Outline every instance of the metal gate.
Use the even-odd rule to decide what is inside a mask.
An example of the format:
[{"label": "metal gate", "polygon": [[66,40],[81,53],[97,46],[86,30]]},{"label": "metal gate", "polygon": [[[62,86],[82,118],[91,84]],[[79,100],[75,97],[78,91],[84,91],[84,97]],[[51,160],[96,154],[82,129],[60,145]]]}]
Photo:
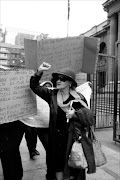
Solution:
[{"label": "metal gate", "polygon": [[95,74],[92,76],[91,77],[93,87],[93,92],[91,104],[91,108],[93,109],[95,116],[95,128],[99,128],[112,127],[113,125],[114,107],[114,81],[115,57],[106,55],[104,54],[99,54],[98,57],[98,61]]},{"label": "metal gate", "polygon": [[98,128],[104,128],[113,127],[113,140],[116,141],[120,142],[120,117],[119,113],[120,109],[120,100],[119,102],[120,96],[120,85],[118,79],[118,69],[117,60],[115,56],[111,56],[103,54],[98,54],[98,61],[95,74],[94,75],[90,75],[90,79],[89,79],[92,83],[93,95],[92,93],[91,103],[91,107],[94,112],[95,118],[95,129]]}]

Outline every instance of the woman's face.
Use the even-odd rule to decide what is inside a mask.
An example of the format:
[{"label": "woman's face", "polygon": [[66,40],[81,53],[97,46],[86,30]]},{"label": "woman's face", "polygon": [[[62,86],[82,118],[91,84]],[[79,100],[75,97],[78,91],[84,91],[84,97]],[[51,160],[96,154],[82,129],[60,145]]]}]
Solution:
[{"label": "woman's face", "polygon": [[60,75],[59,74],[56,81],[56,85],[57,89],[66,89],[64,88],[70,87],[71,83],[66,76]]}]

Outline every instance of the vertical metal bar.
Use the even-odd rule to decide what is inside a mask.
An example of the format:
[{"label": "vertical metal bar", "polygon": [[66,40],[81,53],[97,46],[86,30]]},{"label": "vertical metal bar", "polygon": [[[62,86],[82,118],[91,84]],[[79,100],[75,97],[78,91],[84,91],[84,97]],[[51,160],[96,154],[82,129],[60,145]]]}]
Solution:
[{"label": "vertical metal bar", "polygon": [[103,113],[102,115],[103,127],[107,126],[106,125],[106,109],[107,111],[106,106],[106,95],[105,90],[104,77],[104,70],[102,73],[102,79],[103,93],[103,107],[102,105],[103,109]]},{"label": "vertical metal bar", "polygon": [[[115,48],[115,52],[116,56],[115,60],[114,73],[114,111],[113,126],[113,140],[116,140],[116,130],[117,116],[117,90],[118,76],[118,55],[117,48],[117,44],[116,42]],[[120,108],[120,105],[119,106]],[[120,114],[120,111],[119,112]]]},{"label": "vertical metal bar", "polygon": [[93,85],[92,83],[93,90],[93,94],[92,98],[93,96],[92,103],[92,109],[94,113],[94,130],[96,126],[96,114],[95,101],[96,101],[95,96],[96,91],[95,86],[95,74],[93,74]]}]

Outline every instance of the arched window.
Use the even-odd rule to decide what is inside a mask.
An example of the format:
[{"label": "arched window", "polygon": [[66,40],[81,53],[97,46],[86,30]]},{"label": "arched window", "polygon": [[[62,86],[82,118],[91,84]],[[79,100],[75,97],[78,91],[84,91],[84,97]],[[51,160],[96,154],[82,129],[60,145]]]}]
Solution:
[{"label": "arched window", "polygon": [[[106,71],[104,66],[106,65],[105,61],[106,63],[106,57],[100,56],[99,57],[99,63],[98,61],[99,65],[98,80],[98,86],[100,91],[101,89],[101,88],[105,87],[106,83]],[[103,54],[107,54],[107,47],[105,42],[102,42],[100,45],[100,49],[99,53]]]},{"label": "arched window", "polygon": [[106,54],[107,54],[107,47],[105,42],[102,42],[100,45],[100,49],[99,53]]}]

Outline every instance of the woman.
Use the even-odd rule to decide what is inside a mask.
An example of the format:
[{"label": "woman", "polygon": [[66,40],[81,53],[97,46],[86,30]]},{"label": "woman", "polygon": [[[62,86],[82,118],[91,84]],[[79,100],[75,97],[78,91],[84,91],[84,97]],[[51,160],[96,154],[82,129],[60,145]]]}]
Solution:
[{"label": "woman", "polygon": [[[74,72],[70,69],[66,68],[59,72],[55,73],[52,74],[54,81],[56,85],[56,88],[52,90],[50,89],[39,86],[39,81],[42,77],[43,71],[50,70],[48,69],[52,66],[47,63],[43,62],[40,66],[34,76],[31,77],[30,82],[30,87],[33,91],[36,94],[42,98],[49,104],[50,108],[50,112],[49,133],[49,137],[48,158],[49,158],[48,163],[48,174],[49,180],[53,180],[56,178],[57,180],[70,179],[70,177],[74,177],[75,180],[79,179],[80,180],[84,180],[86,179],[85,174],[85,170],[83,169],[80,170],[69,168],[67,164],[68,163],[68,159],[70,152],[70,150],[74,141],[73,136],[74,138],[75,130],[74,125],[78,127],[81,131],[81,136],[82,134],[85,138],[83,138],[83,142],[84,150],[87,151],[86,149],[90,150],[90,155],[88,151],[86,154],[88,158],[86,158],[88,161],[88,173],[92,173],[95,172],[95,165],[93,151],[92,147],[91,142],[87,142],[86,138],[85,133],[85,127],[92,125],[92,118],[88,118],[90,119],[89,121],[85,120],[85,122],[81,120],[81,111],[77,110],[76,112],[74,108],[70,108],[70,104],[72,100],[79,100],[82,106],[83,107],[87,107],[87,103],[82,95],[79,94],[74,90],[77,85]],[[88,156],[92,157],[90,160]],[[89,148],[88,147],[88,143],[89,145],[90,143]]]}]

